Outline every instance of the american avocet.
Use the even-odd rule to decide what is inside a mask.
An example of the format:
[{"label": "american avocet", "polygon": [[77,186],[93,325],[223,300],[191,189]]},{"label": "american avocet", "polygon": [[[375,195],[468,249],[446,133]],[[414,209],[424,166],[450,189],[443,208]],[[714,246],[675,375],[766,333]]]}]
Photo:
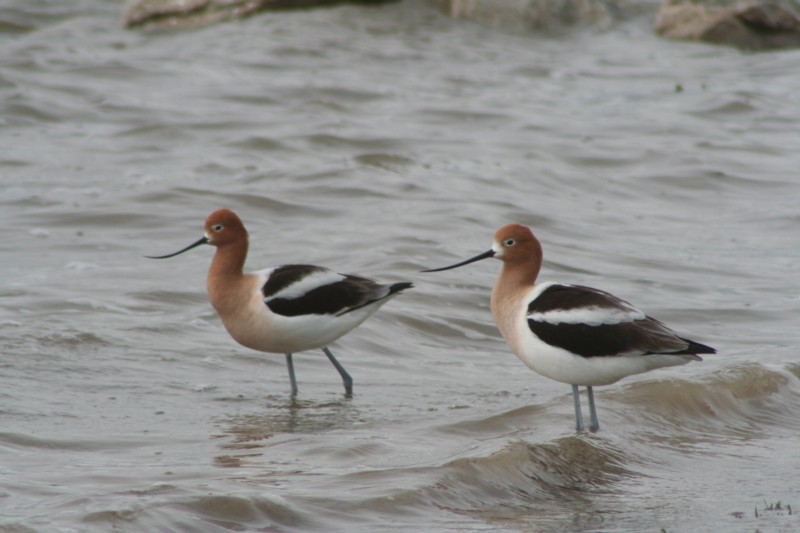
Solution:
[{"label": "american avocet", "polygon": [[172,257],[204,244],[215,246],[216,251],[208,273],[207,288],[210,301],[230,335],[240,344],[259,351],[285,354],[293,397],[298,392],[292,356],[296,352],[321,348],[342,377],[346,394],[352,394],[353,379],[326,346],[359,325],[390,299],[413,285],[406,282],[384,285],[363,277],[340,274],[319,266],[299,264],[274,267],[245,274],[243,269],[248,249],[248,234],[240,218],[227,208],[214,211],[206,220],[204,236],[196,242],[177,252],[162,256],[147,256],[156,260]]},{"label": "american avocet", "polygon": [[498,328],[513,352],[532,370],[551,379],[572,385],[577,431],[584,431],[578,386],[586,386],[590,413],[590,431],[597,431],[599,427],[592,386],[613,384],[624,377],[658,368],[679,365],[701,359],[697,354],[717,353],[714,348],[680,337],[665,325],[612,294],[588,287],[550,282],[536,283],[542,262],[542,246],[528,227],[511,223],[497,231],[491,249],[475,257],[450,266],[423,271],[428,272],[447,270],[492,257],[503,261],[502,269],[493,289],[491,299],[491,310]]}]

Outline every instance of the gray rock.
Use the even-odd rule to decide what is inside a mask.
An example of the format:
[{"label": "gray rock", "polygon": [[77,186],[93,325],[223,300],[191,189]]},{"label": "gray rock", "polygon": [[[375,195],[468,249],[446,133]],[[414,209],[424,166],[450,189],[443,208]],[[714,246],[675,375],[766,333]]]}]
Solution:
[{"label": "gray rock", "polygon": [[[127,28],[160,29],[182,29],[205,26],[216,23],[245,17],[262,11],[309,7],[341,3],[342,0],[128,0],[124,10],[122,24]],[[362,3],[380,3],[387,0],[357,0]]]},{"label": "gray rock", "polygon": [[781,2],[757,0],[751,0],[745,3],[735,3],[727,1],[711,0],[698,3],[684,0],[671,0],[661,7],[654,21],[654,32],[669,38],[690,40],[729,45],[744,49],[759,50],[800,46],[800,7],[795,2]]},{"label": "gray rock", "polygon": [[220,0],[128,0],[123,15],[123,25],[128,28],[145,28],[149,29],[166,28],[188,28],[206,25],[225,20],[242,17],[260,10],[261,0],[234,0],[230,1]]}]

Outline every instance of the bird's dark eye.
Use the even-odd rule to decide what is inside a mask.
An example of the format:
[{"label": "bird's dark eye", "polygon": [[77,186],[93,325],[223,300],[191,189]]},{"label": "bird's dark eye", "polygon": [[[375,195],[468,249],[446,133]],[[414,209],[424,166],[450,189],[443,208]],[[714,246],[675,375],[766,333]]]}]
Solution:
[{"label": "bird's dark eye", "polygon": [[222,231],[223,227],[221,224],[216,224],[218,225],[214,225],[212,228],[215,232],[219,232]]},{"label": "bird's dark eye", "polygon": [[503,242],[504,246],[509,247],[514,246],[516,242],[514,239],[508,239]]}]

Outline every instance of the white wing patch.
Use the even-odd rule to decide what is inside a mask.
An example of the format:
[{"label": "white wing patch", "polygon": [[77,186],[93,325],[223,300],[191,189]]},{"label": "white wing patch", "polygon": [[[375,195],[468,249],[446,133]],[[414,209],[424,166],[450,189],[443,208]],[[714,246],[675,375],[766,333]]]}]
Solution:
[{"label": "white wing patch", "polygon": [[270,296],[270,299],[276,298],[293,299],[301,297],[309,292],[320,287],[337,283],[345,279],[345,276],[332,271],[323,270],[321,271],[315,271],[298,279],[283,289]]},{"label": "white wing patch", "polygon": [[592,326],[609,325],[631,322],[637,320],[642,320],[646,318],[644,313],[632,307],[626,308],[613,308],[593,306],[573,309],[562,309],[545,312],[529,313],[526,318],[539,322],[544,322],[556,325],[561,324],[584,324]]}]

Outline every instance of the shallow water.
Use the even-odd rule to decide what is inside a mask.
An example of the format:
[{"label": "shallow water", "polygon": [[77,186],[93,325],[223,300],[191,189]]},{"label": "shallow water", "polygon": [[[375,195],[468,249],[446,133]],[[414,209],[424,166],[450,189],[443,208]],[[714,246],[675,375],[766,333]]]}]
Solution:
[{"label": "shallow water", "polygon": [[[422,2],[284,12],[182,33],[148,34],[120,30],[118,2],[50,0],[0,8],[0,221],[0,531],[605,531],[798,531],[800,503],[800,382],[798,310],[800,121],[800,51],[748,54],[725,48],[660,40],[651,35],[645,16],[604,31],[578,29],[551,37],[505,32],[447,19]],[[596,389],[602,432],[575,435],[569,387],[532,374],[508,351],[492,324],[487,302],[499,264],[488,261],[440,274],[419,274],[421,268],[445,265],[487,250],[496,227],[514,221],[533,226],[546,248],[543,278],[587,284],[615,292],[686,335],[720,350],[700,363],[655,372]],[[301,396],[290,401],[284,358],[250,351],[230,341],[206,300],[204,277],[212,252],[205,247],[167,261],[150,261],[141,256],[171,252],[200,238],[204,216],[222,205],[238,211],[251,231],[251,269],[302,261],[417,286],[332,347],[355,380],[355,395],[345,399],[339,377],[319,351],[295,357]]]}]

